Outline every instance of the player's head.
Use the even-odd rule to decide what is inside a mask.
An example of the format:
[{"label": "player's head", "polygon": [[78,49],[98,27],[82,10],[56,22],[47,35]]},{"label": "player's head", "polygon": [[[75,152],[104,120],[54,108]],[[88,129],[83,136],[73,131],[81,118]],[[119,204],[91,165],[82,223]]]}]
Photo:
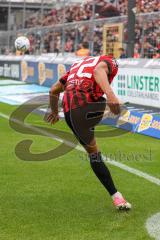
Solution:
[{"label": "player's head", "polygon": [[82,47],[88,49],[89,47],[89,46],[88,42],[83,42],[82,45]]}]

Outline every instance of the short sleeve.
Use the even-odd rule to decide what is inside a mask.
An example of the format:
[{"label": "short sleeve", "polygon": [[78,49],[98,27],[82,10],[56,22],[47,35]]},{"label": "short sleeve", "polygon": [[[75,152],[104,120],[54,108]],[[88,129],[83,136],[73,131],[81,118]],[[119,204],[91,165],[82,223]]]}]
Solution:
[{"label": "short sleeve", "polygon": [[109,75],[113,74],[114,72],[118,70],[118,64],[116,60],[116,59],[109,57],[105,56],[107,57],[103,57],[101,61],[105,62],[106,63],[108,67]]},{"label": "short sleeve", "polygon": [[104,62],[107,64],[108,70],[108,72],[109,76],[112,72],[112,68],[111,64],[108,60],[105,59],[101,61]]},{"label": "short sleeve", "polygon": [[69,75],[69,71],[67,72],[65,72],[67,73],[63,75],[59,80],[59,82],[63,85],[65,85],[67,81]]}]

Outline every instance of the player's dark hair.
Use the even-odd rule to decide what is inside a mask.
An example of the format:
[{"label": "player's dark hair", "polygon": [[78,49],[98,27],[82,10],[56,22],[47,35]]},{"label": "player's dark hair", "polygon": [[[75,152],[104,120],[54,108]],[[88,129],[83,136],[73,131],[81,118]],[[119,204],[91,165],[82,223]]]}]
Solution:
[{"label": "player's dark hair", "polygon": [[88,42],[83,42],[82,45],[84,48],[88,48],[89,46]]}]

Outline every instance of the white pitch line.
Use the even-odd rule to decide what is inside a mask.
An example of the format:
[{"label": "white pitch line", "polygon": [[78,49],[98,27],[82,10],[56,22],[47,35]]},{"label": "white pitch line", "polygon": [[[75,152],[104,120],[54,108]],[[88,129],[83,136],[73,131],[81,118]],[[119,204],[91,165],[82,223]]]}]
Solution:
[{"label": "white pitch line", "polygon": [[146,109],[140,108],[134,108],[130,110],[133,111],[141,111]]},{"label": "white pitch line", "polygon": [[148,232],[151,237],[155,238],[155,240],[160,240],[160,212],[156,214],[155,214],[149,218],[147,219],[146,224],[147,225],[145,225]]},{"label": "white pitch line", "polygon": [[140,110],[139,112],[152,113],[154,111],[150,110]]},{"label": "white pitch line", "polygon": [[[128,172],[135,175],[145,179],[148,181],[157,185],[160,186],[160,179],[146,173],[136,169],[128,166],[106,157],[107,156],[103,156],[105,162],[106,159],[107,161],[110,165],[111,165],[115,166]],[[43,130],[39,129],[36,127],[32,126],[28,124],[25,124],[17,119],[11,119],[12,121],[17,123],[28,128],[33,130],[44,135],[45,136],[49,137],[59,142],[63,142],[67,145],[71,147],[73,147],[77,150],[82,151],[80,152],[85,152],[85,150],[80,146],[75,145],[74,143],[63,139],[51,133],[49,133]],[[0,112],[0,116],[8,120],[9,120],[9,116],[5,114],[1,113]]]}]

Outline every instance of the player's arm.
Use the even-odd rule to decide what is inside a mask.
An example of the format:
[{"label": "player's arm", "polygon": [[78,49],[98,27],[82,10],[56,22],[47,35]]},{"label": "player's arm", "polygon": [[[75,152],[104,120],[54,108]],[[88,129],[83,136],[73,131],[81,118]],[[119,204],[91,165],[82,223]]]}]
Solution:
[{"label": "player's arm", "polygon": [[58,106],[59,94],[64,91],[64,87],[63,86],[60,82],[61,81],[57,81],[54,85],[53,84],[49,92],[49,99],[51,111],[58,114]]},{"label": "player's arm", "polygon": [[99,63],[94,70],[94,76],[95,80],[102,90],[106,96],[107,97],[107,101],[111,111],[115,114],[119,114],[120,112],[120,105],[119,101],[115,95],[109,83],[108,76],[109,71],[107,63],[102,61],[102,62]]},{"label": "player's arm", "polygon": [[51,123],[52,124],[56,123],[59,119],[58,112],[58,108],[59,94],[64,91],[64,88],[60,81],[58,81],[53,85],[52,86],[49,92],[49,103],[51,110],[50,114],[47,117],[47,121]]},{"label": "player's arm", "polygon": [[56,123],[59,119],[58,112],[58,108],[59,94],[64,91],[65,85],[66,84],[69,73],[69,71],[64,75],[53,85],[52,86],[49,93],[49,104],[51,109],[51,113],[47,116],[47,121],[51,123],[52,124]]}]

